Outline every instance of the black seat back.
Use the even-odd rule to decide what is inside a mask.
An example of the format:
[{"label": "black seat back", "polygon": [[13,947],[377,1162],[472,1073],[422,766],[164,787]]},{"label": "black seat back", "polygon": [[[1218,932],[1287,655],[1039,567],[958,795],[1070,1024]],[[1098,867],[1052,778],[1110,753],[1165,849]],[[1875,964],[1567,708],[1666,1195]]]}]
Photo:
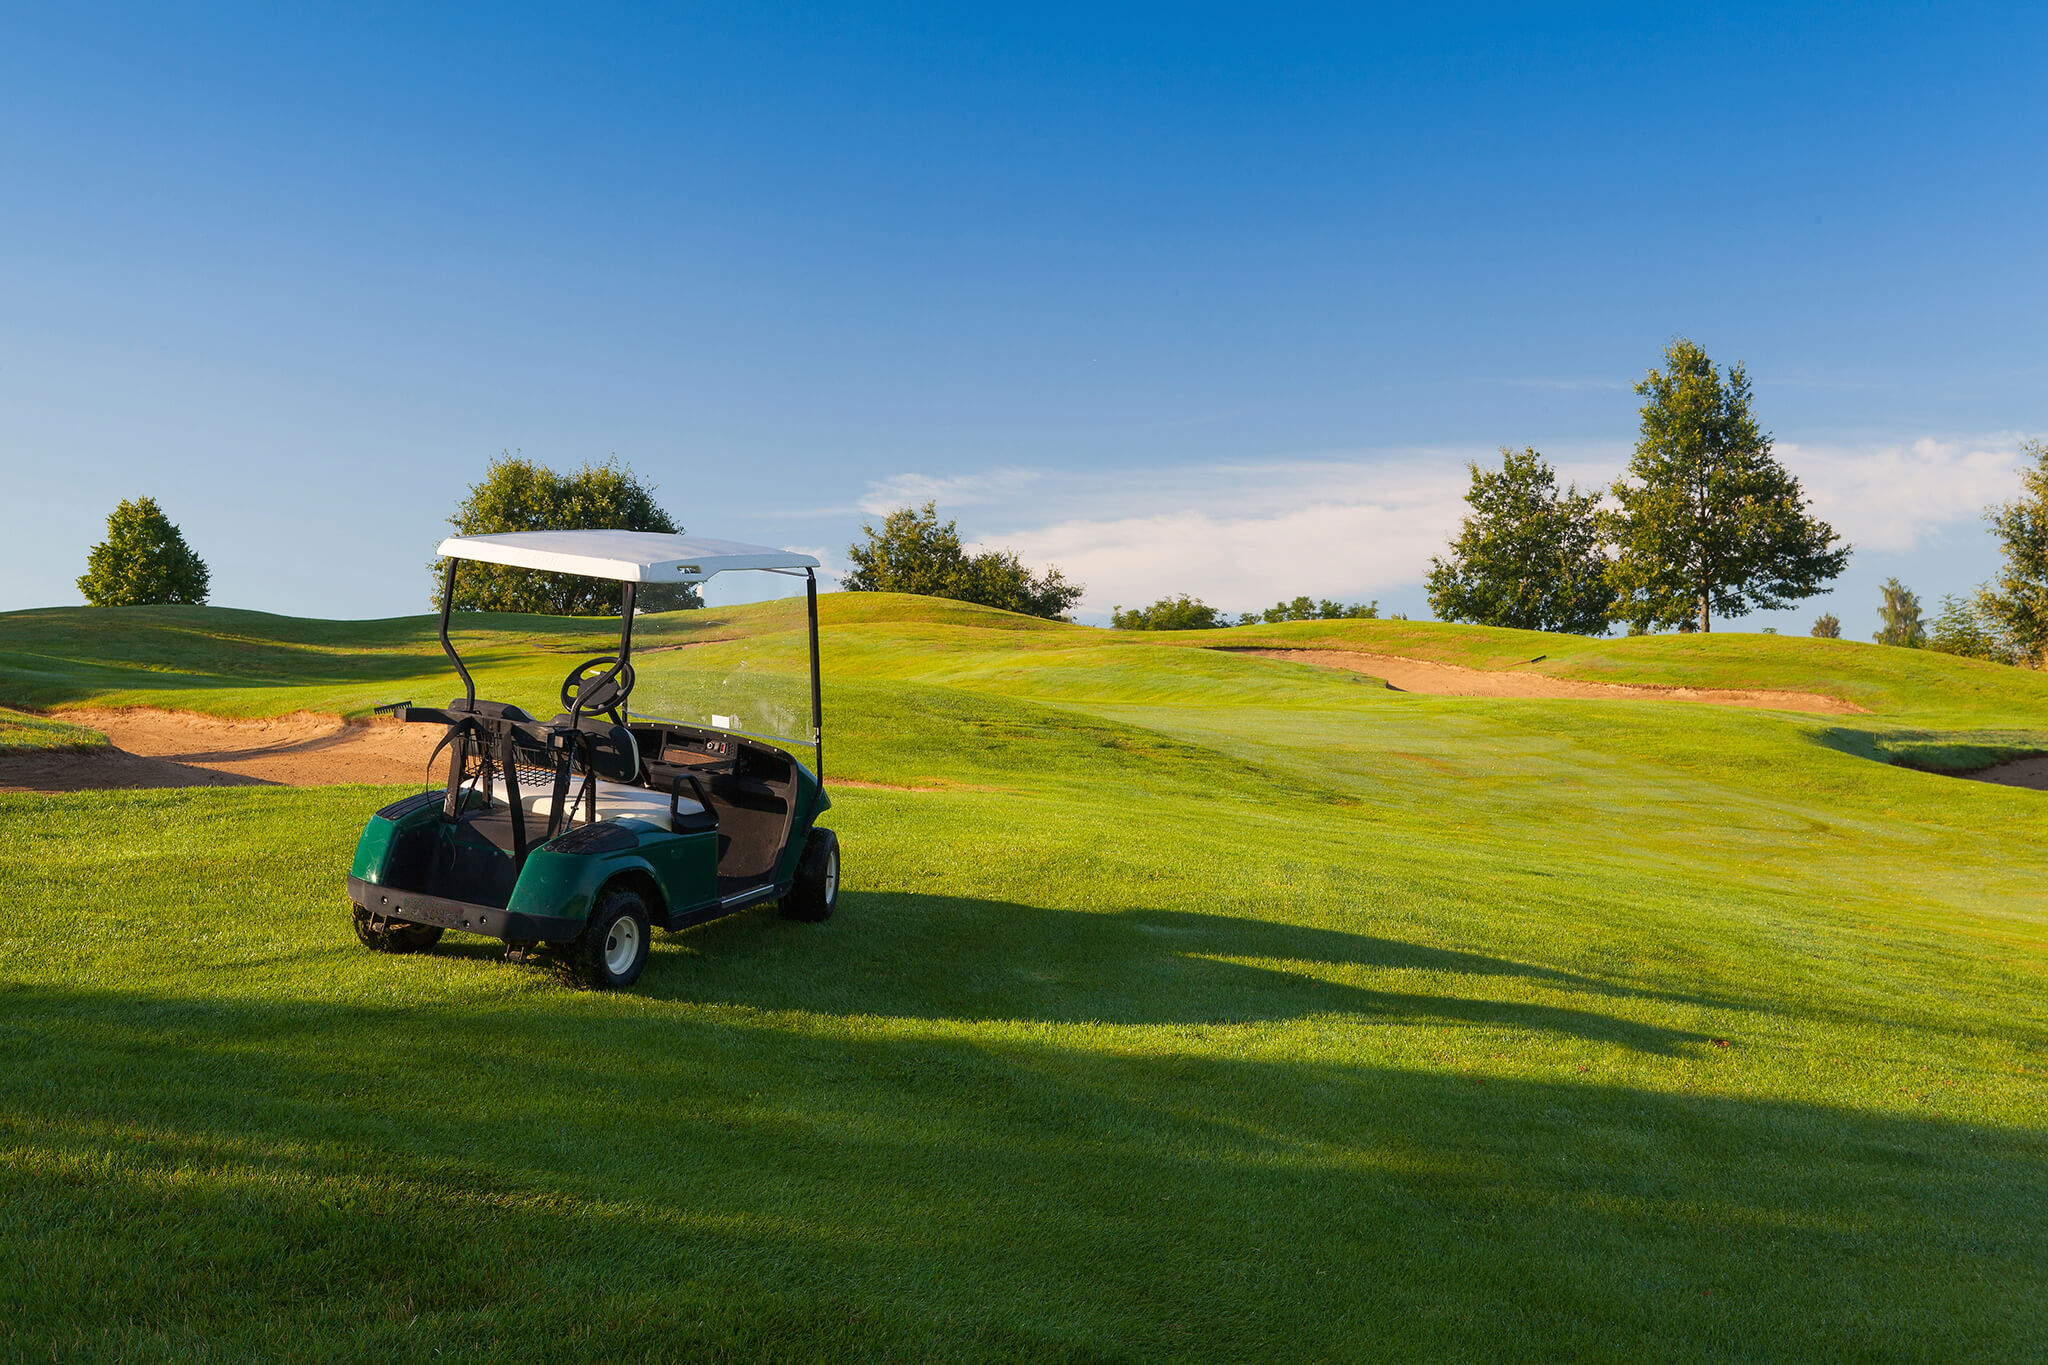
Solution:
[{"label": "black seat back", "polygon": [[[583,738],[581,752],[591,771],[601,778],[626,783],[637,782],[641,768],[639,745],[629,728],[600,717],[585,716],[576,727]],[[556,715],[550,725],[565,730],[571,722],[567,713]]]}]

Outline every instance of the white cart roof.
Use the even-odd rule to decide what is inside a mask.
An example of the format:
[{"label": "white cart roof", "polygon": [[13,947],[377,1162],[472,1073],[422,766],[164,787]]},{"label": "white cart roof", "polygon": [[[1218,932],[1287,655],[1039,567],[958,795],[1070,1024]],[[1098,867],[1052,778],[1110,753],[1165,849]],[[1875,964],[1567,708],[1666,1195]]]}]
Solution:
[{"label": "white cart roof", "polygon": [[439,556],[630,582],[700,582],[722,571],[755,569],[803,569],[819,567],[818,559],[793,551],[693,536],[613,530],[519,532],[451,537],[439,543]]}]

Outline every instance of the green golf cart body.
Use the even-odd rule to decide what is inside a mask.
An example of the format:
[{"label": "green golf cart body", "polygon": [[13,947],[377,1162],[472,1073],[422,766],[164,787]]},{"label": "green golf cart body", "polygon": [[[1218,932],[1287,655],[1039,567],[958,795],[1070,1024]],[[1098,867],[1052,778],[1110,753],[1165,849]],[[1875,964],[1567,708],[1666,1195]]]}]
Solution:
[{"label": "green golf cart body", "polygon": [[[816,821],[831,805],[824,789],[814,559],[792,552],[691,537],[629,532],[532,532],[451,538],[439,547],[447,563],[440,637],[465,692],[442,708],[401,703],[384,709],[406,722],[441,725],[448,767],[443,785],[377,810],[362,832],[346,882],[359,940],[374,951],[429,950],[448,929],[497,937],[517,961],[546,947],[580,983],[598,987],[630,986],[645,965],[650,929],[678,930],[773,900],[790,919],[824,920],[837,904],[838,840]],[[734,569],[802,574],[809,608],[809,736],[796,741],[742,732],[735,716],[687,720],[643,716],[628,709],[637,678],[632,659],[633,603],[640,582],[695,582]],[[618,651],[578,665],[561,686],[562,713],[542,722],[514,703],[484,699],[448,636],[458,566],[464,559],[620,579],[625,585]]]}]

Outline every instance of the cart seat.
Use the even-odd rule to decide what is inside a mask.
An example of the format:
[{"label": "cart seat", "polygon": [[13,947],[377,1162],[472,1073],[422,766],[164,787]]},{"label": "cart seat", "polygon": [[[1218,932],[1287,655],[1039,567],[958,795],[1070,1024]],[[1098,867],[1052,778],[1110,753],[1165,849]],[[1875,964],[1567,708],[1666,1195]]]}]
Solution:
[{"label": "cart seat", "polygon": [[[669,794],[638,786],[600,779],[595,782],[598,820],[634,819],[653,824],[663,829],[671,829],[671,799]],[[526,814],[543,825],[555,809],[552,788],[521,789],[520,804]],[[687,816],[701,813],[703,808],[696,800],[685,797],[676,802],[677,813]],[[580,776],[571,782],[569,796],[575,816],[581,817],[584,809],[577,799],[581,792],[582,780]],[[503,804],[502,788],[493,793],[493,804]]]}]

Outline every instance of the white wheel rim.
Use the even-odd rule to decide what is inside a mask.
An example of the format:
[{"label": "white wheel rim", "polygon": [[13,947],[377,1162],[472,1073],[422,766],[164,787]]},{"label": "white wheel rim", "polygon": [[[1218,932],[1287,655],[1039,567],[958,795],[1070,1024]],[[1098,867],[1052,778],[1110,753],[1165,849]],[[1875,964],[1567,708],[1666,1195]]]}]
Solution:
[{"label": "white wheel rim", "polygon": [[604,948],[604,958],[607,969],[615,975],[621,975],[630,968],[637,954],[640,935],[636,921],[628,916],[622,916],[610,926]]},{"label": "white wheel rim", "polygon": [[839,855],[834,847],[829,856],[823,884],[824,900],[827,905],[832,904],[836,898],[839,875]]}]

